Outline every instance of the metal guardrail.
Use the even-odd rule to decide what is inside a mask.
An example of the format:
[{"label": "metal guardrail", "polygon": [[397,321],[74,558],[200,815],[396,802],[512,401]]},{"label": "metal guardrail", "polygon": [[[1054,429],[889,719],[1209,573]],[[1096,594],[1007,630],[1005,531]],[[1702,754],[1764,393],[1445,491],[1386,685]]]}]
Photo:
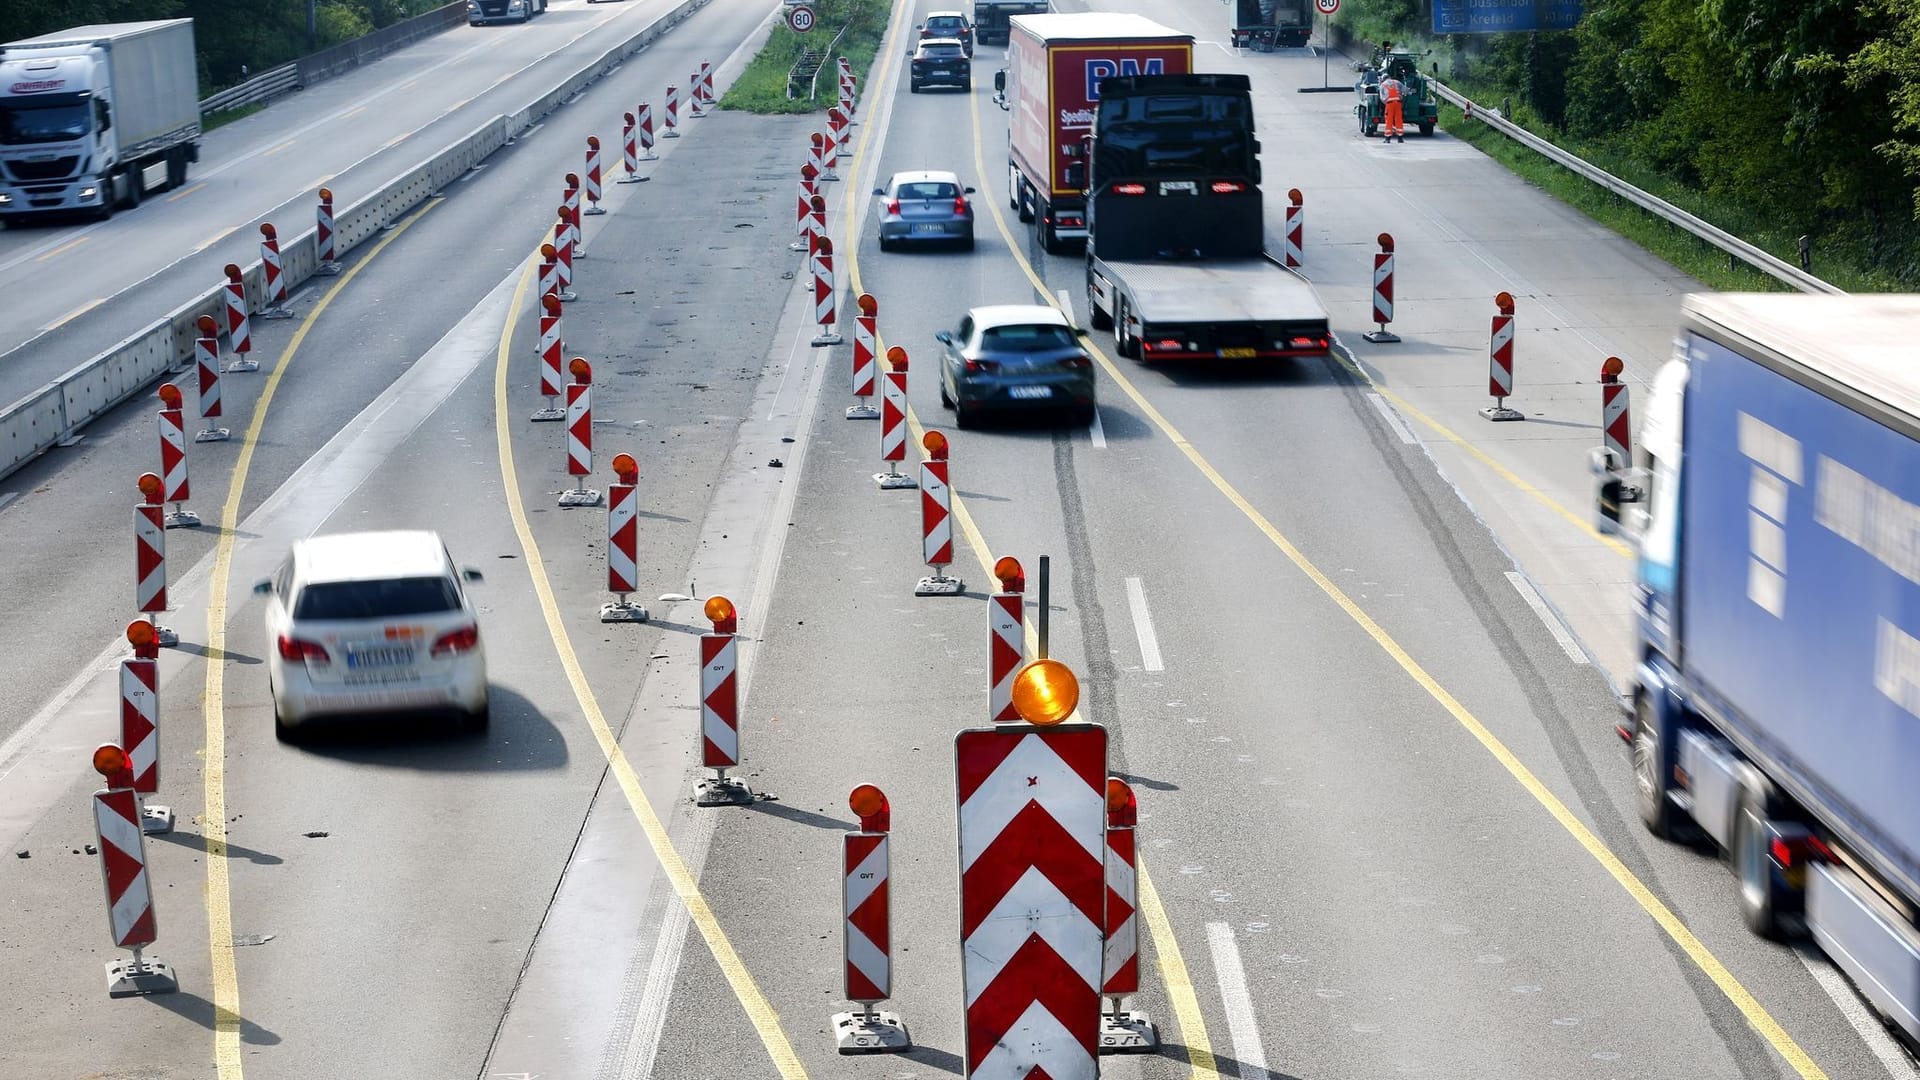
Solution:
[{"label": "metal guardrail", "polygon": [[[79,429],[193,359],[198,315],[214,315],[224,323],[225,287],[211,288],[119,343],[5,407],[0,407],[0,478],[6,477],[53,446],[70,444]],[[675,0],[671,8],[517,111],[493,117],[404,174],[335,214],[335,249],[342,256],[380,233],[382,228],[435,195],[589,85],[620,67],[627,57],[649,46],[711,0]],[[313,227],[293,237],[282,231],[283,269],[289,289],[305,282],[319,266]],[[251,310],[259,310],[266,298],[263,263],[256,260],[244,266],[243,281]]]},{"label": "metal guardrail", "polygon": [[1444,99],[1465,111],[1470,118],[1488,125],[1570,171],[1606,189],[1789,286],[1807,293],[1844,294],[1844,290],[1792,265],[1674,205],[1612,175],[1506,119],[1496,111],[1486,110],[1430,76],[1428,81]]},{"label": "metal guardrail", "polygon": [[835,49],[851,26],[850,22],[845,24],[829,43],[826,49],[826,55],[820,67],[815,70],[809,84],[809,91],[808,96],[810,101],[817,100],[817,80],[819,72],[828,67],[835,56]]},{"label": "metal guardrail", "polygon": [[199,105],[202,116],[255,104],[261,104],[299,89],[303,86],[297,62],[279,66],[202,100]]}]

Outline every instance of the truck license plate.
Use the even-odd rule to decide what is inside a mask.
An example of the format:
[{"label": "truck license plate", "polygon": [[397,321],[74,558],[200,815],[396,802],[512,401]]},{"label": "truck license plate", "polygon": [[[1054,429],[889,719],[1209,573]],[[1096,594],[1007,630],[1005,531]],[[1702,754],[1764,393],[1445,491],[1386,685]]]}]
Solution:
[{"label": "truck license plate", "polygon": [[1165,195],[1175,194],[1198,195],[1197,181],[1162,181],[1159,186],[1160,194]]},{"label": "truck license plate", "polygon": [[1257,350],[1253,348],[1241,347],[1225,348],[1220,351],[1221,356],[1227,358],[1254,358],[1257,354]]},{"label": "truck license plate", "polygon": [[1051,397],[1051,386],[1039,385],[1041,386],[1014,386],[1009,388],[1009,397],[1017,399],[1043,399]]}]

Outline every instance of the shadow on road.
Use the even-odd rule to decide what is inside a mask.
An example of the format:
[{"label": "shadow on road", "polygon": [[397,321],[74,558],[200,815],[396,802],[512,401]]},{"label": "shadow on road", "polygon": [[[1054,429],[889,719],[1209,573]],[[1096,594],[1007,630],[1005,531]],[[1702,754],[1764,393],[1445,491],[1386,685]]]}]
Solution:
[{"label": "shadow on road", "polygon": [[[185,989],[169,994],[144,996],[142,1000],[192,1021],[211,1031],[215,1026],[216,1007],[214,1003]],[[279,1044],[282,1040],[276,1033],[241,1017],[239,1021],[239,1035],[242,1042],[249,1045],[268,1046]]]},{"label": "shadow on road", "polygon": [[[197,833],[184,833],[177,830],[162,834],[150,834],[151,839],[205,853],[208,849],[208,842],[204,835]],[[229,841],[225,846],[229,858],[241,858],[257,865],[279,865],[284,861],[281,857],[249,848]]]},{"label": "shadow on road", "polygon": [[567,745],[555,725],[535,703],[514,691],[496,684],[490,688],[491,727],[485,733],[462,733],[457,713],[388,713],[318,718],[299,729],[298,750],[366,765],[431,772],[496,772],[559,769],[568,761]]},{"label": "shadow on road", "polygon": [[836,831],[858,831],[856,823],[801,809],[778,802],[763,799],[747,804],[746,808],[771,816],[812,827]]}]

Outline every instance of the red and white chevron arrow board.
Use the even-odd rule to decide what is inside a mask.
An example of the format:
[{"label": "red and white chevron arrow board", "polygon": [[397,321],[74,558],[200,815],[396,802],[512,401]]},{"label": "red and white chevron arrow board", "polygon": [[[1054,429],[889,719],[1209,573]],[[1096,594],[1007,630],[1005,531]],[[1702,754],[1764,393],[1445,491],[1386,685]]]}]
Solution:
[{"label": "red and white chevron arrow board", "polygon": [[182,502],[190,497],[189,473],[186,459],[183,409],[168,409],[158,410],[158,427],[161,470],[163,482],[163,501]]},{"label": "red and white chevron arrow board", "polygon": [[157,662],[151,659],[131,658],[122,661],[120,678],[121,696],[121,744],[126,750],[133,779],[133,790],[145,794],[157,793],[158,787],[159,741],[158,737]]},{"label": "red and white chevron arrow board", "polygon": [[167,610],[166,548],[162,506],[156,504],[134,506],[134,530],[136,538],[136,592],[137,610],[144,613],[155,613]]},{"label": "red and white chevron arrow board", "polygon": [[941,458],[922,461],[920,483],[922,495],[923,547],[924,562],[938,570],[953,563],[953,552],[949,478],[949,462]]},{"label": "red and white chevron arrow board", "polygon": [[709,768],[723,769],[737,767],[740,762],[738,726],[735,634],[701,634],[702,765]]},{"label": "red and white chevron arrow board", "polygon": [[590,384],[570,383],[566,387],[568,441],[567,446],[567,471],[570,476],[583,477],[592,474],[592,441],[591,388]]},{"label": "red and white chevron arrow board", "polygon": [[131,788],[95,791],[94,804],[101,863],[113,944],[125,948],[145,947],[158,940],[137,797]]},{"label": "red and white chevron arrow board", "polygon": [[882,405],[881,460],[888,462],[899,462],[905,460],[906,448],[907,371],[890,370],[883,373],[882,392]]},{"label": "red and white chevron arrow board", "polygon": [[843,870],[845,989],[846,999],[870,1006],[891,996],[889,868],[889,836],[883,833],[854,833],[844,837]]},{"label": "red and white chevron arrow board", "polygon": [[1107,732],[1094,724],[1041,729],[1011,727],[965,731],[956,737],[967,1074],[973,1080],[1093,1080],[1097,1079],[1106,887],[1104,865]]},{"label": "red and white chevron arrow board", "polygon": [[1106,935],[1102,993],[1111,996],[1123,996],[1138,993],[1139,987],[1135,830],[1130,827],[1115,827],[1107,829],[1107,848],[1105,856],[1106,884]]},{"label": "red and white chevron arrow board", "polygon": [[1015,592],[1004,592],[991,595],[988,609],[990,626],[989,641],[990,720],[997,722],[1017,722],[1022,719],[1012,705],[1012,685],[1025,657],[1023,594]]}]

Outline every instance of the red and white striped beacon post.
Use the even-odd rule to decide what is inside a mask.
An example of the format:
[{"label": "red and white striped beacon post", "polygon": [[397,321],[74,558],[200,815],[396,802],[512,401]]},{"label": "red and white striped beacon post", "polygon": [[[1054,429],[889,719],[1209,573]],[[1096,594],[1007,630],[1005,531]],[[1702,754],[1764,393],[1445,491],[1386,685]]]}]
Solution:
[{"label": "red and white striped beacon post", "polygon": [[628,184],[639,182],[644,179],[637,174],[638,158],[636,139],[636,120],[633,113],[629,112],[622,115],[622,159],[623,176],[615,183]]},{"label": "red and white striped beacon post", "polygon": [[817,250],[819,243],[828,239],[826,220],[826,199],[817,191],[809,199],[812,250]]},{"label": "red and white striped beacon post", "polygon": [[797,240],[789,244],[789,250],[799,252],[812,252],[815,240],[815,228],[811,202],[817,193],[817,170],[812,161],[803,163],[798,191],[797,214]]},{"label": "red and white striped beacon post", "polygon": [[[545,242],[539,247],[541,259],[539,266],[538,295],[542,300],[549,295],[557,295],[559,288],[557,247],[551,242]],[[536,345],[536,352],[540,351]]]},{"label": "red and white striped beacon post", "polygon": [[812,273],[816,320],[820,331],[811,341],[812,347],[826,347],[840,344],[843,340],[835,329],[837,300],[832,241],[822,234],[816,241],[812,261]]},{"label": "red and white striped beacon post", "polygon": [[601,492],[586,485],[592,471],[591,365],[583,358],[575,356],[569,363],[568,370],[572,380],[566,387],[566,469],[576,486],[559,494],[558,505],[563,508],[598,506],[601,501]]},{"label": "red and white striped beacon post", "polygon": [[[159,778],[159,708],[157,690],[157,647],[151,623],[135,619],[126,626],[126,637],[135,655],[122,661],[120,674],[121,720],[121,745],[127,752],[134,790],[143,795],[157,794]],[[141,815],[142,832],[160,834],[171,831],[175,818],[169,807],[143,804]]]},{"label": "red and white striped beacon post", "polygon": [[880,788],[862,783],[851,791],[848,804],[860,820],[859,830],[843,837],[843,921],[844,995],[861,1009],[831,1016],[838,1051],[843,1054],[904,1051],[912,1046],[908,1033],[897,1013],[876,1010],[873,1006],[891,996],[889,803]]},{"label": "red and white striped beacon post", "polygon": [[586,140],[587,146],[585,164],[585,195],[590,205],[584,212],[588,216],[604,215],[606,211],[600,205],[603,192],[602,177],[601,145],[598,137],[589,135]]},{"label": "red and white striped beacon post", "polygon": [[945,571],[953,561],[953,535],[947,437],[939,431],[929,430],[923,435],[923,447],[928,456],[921,463],[920,475],[923,552],[924,561],[934,570],[933,574],[920,579],[914,590],[916,596],[946,596],[961,595],[965,585],[958,577],[949,577]]},{"label": "red and white striped beacon post", "polygon": [[601,622],[647,622],[649,617],[646,607],[628,598],[637,589],[637,486],[639,469],[637,461],[631,454],[619,453],[610,462],[617,481],[608,488],[608,590],[615,594],[615,600],[602,605],[600,615]]},{"label": "red and white striped beacon post", "polygon": [[567,412],[558,401],[564,392],[565,382],[562,360],[565,345],[562,330],[562,305],[557,293],[549,292],[541,297],[542,312],[539,321],[540,391],[546,403],[530,415],[530,420],[537,422],[552,422],[566,419]]},{"label": "red and white striped beacon post", "polygon": [[852,354],[851,387],[856,402],[845,410],[845,419],[879,419],[880,413],[871,400],[874,392],[877,340],[877,299],[870,294],[861,293],[856,302],[857,310]]},{"label": "red and white striped beacon post", "polygon": [[225,441],[231,437],[228,428],[213,426],[223,415],[220,382],[218,323],[211,315],[201,315],[196,321],[197,336],[195,343],[199,410],[204,426],[195,436],[195,442]]},{"label": "red and white striped beacon post", "polygon": [[705,118],[710,101],[707,82],[710,72],[710,62],[702,61],[698,70],[689,77],[689,117],[693,119]]},{"label": "red and white striped beacon post", "polygon": [[157,923],[141,818],[142,814],[126,750],[109,742],[94,750],[91,764],[105,779],[107,787],[93,793],[94,816],[111,939],[116,947],[130,950],[133,956],[105,963],[108,993],[111,998],[175,992],[179,986],[171,968],[158,958],[145,956],[143,951],[157,941]]},{"label": "red and white striped beacon post", "polygon": [[905,460],[907,433],[907,380],[909,360],[908,354],[902,346],[895,345],[888,348],[886,357],[888,368],[882,375],[881,455],[887,466],[887,472],[874,474],[873,478],[881,490],[910,489],[917,487],[917,481],[912,476],[898,472],[898,465]]},{"label": "red and white striped beacon post", "polygon": [[579,298],[571,289],[572,263],[574,254],[572,217],[563,203],[557,209],[558,218],[555,225],[553,245],[555,249],[557,291],[551,294],[563,302],[571,302]]},{"label": "red and white striped beacon post", "polygon": [[1612,470],[1624,470],[1633,466],[1630,397],[1630,387],[1619,379],[1624,370],[1623,360],[1616,356],[1609,356],[1603,363],[1600,374],[1602,397],[1602,416],[1603,450],[1610,459]]},{"label": "red and white striped beacon post", "polygon": [[190,496],[189,472],[186,456],[186,436],[184,430],[183,396],[177,384],[162,383],[157,394],[163,404],[157,415],[157,425],[163,489],[163,502],[172,502],[175,509],[164,517],[164,528],[198,527],[202,524],[200,517],[182,505]]},{"label": "red and white striped beacon post", "polygon": [[962,1068],[976,1080],[1044,1075],[1055,1080],[1093,1080],[1098,1076],[1105,931],[1105,780],[1107,776],[1107,732],[1096,724],[1066,722],[1078,703],[1078,682],[1058,660],[1040,659],[1026,666],[1016,681],[1013,700],[1024,722],[961,731],[955,740],[965,1032]]},{"label": "red and white striped beacon post", "polygon": [[655,148],[655,136],[651,103],[643,103],[639,105],[637,115],[637,132],[640,153],[639,161],[653,161],[659,159]]},{"label": "red and white striped beacon post", "polygon": [[844,115],[835,106],[829,108],[829,122],[827,130],[822,134],[823,167],[822,180],[838,182],[837,168],[844,121]]},{"label": "red and white striped beacon post", "polygon": [[136,603],[138,611],[148,616],[156,643],[161,646],[176,646],[178,638],[174,631],[159,624],[157,615],[168,610],[165,530],[162,480],[156,473],[143,473],[136,484],[143,501],[135,506],[133,519],[136,553]]},{"label": "red and white striped beacon post", "polygon": [[737,678],[738,658],[736,643],[738,614],[730,600],[723,596],[714,596],[705,601],[704,612],[714,629],[700,638],[701,766],[715,770],[715,775],[701,782],[695,802],[704,807],[746,804],[754,798],[744,781],[725,775],[728,769],[738,767],[743,759],[739,729]]},{"label": "red and white striped beacon post", "polygon": [[663,117],[663,129],[661,133],[661,138],[669,139],[681,137],[677,127],[678,95],[678,87],[670,85],[666,89]]},{"label": "red and white striped beacon post", "polygon": [[1386,328],[1393,318],[1395,255],[1394,241],[1390,234],[1382,232],[1377,238],[1379,249],[1373,257],[1372,318],[1378,328],[1363,335],[1364,340],[1376,343],[1399,343],[1401,339]]},{"label": "red and white striped beacon post", "polygon": [[839,99],[843,109],[847,116],[849,126],[857,125],[855,102],[855,80],[850,61],[843,56],[838,58],[838,83]]},{"label": "red and white striped beacon post", "polygon": [[335,276],[341,273],[343,268],[337,260],[333,203],[333,194],[329,188],[321,187],[318,192],[318,200],[316,212],[316,248],[318,263],[314,273],[320,276]]},{"label": "red and white striped beacon post", "polygon": [[1303,235],[1303,194],[1297,187],[1288,191],[1289,202],[1285,209],[1284,246],[1284,259],[1286,267],[1297,268],[1303,265],[1304,250]]},{"label": "red and white striped beacon post", "polygon": [[251,347],[249,309],[242,272],[237,264],[228,264],[223,268],[227,281],[225,287],[229,342],[233,358],[226,368],[228,373],[257,371],[260,365],[250,357]]},{"label": "red and white striped beacon post", "polygon": [[1491,321],[1489,353],[1489,393],[1494,399],[1494,405],[1479,410],[1482,417],[1491,421],[1519,421],[1525,419],[1524,413],[1506,406],[1506,400],[1513,392],[1514,343],[1515,331],[1514,322],[1515,304],[1513,295],[1503,290],[1495,296],[1496,312]]},{"label": "red and white striped beacon post", "polygon": [[286,276],[277,237],[277,232],[271,223],[262,223],[259,227],[261,238],[261,250],[267,308],[257,313],[260,318],[274,320],[294,318],[295,313],[287,305],[287,291]]},{"label": "red and white striped beacon post", "polygon": [[1102,1011],[1100,1047],[1101,1053],[1149,1052],[1158,1046],[1157,1030],[1144,1013],[1124,1010],[1121,998],[1139,992],[1139,974],[1135,827],[1137,823],[1137,803],[1130,785],[1118,777],[1108,777],[1106,794],[1105,901],[1105,933],[1102,994],[1110,1000],[1110,1009]]},{"label": "red and white striped beacon post", "polygon": [[564,177],[565,184],[563,201],[570,224],[574,258],[579,259],[587,256],[584,240],[581,206],[582,183],[578,174],[569,172]]},{"label": "red and white striped beacon post", "polygon": [[1002,589],[989,597],[988,617],[989,625],[988,643],[989,719],[996,723],[1016,722],[1021,719],[1013,704],[1012,693],[1014,681],[1025,661],[1024,591],[1025,581],[1023,568],[1017,559],[1007,555],[995,561],[994,574]]}]

